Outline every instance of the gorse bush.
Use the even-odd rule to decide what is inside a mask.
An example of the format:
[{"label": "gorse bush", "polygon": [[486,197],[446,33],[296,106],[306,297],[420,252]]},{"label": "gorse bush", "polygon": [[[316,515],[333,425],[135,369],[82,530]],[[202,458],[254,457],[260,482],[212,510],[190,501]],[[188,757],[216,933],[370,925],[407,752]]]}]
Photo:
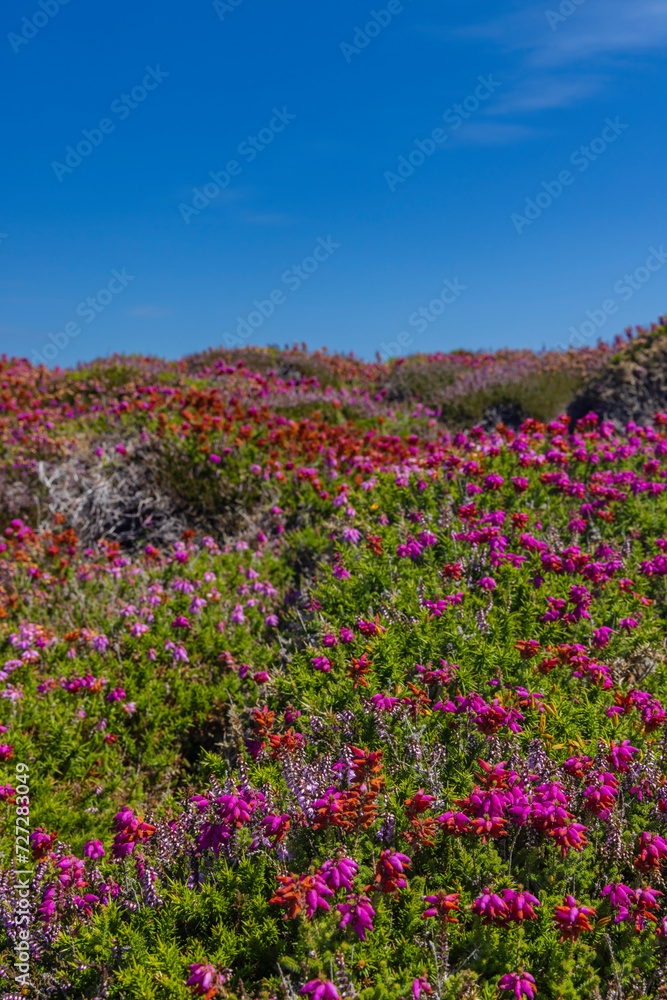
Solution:
[{"label": "gorse bush", "polygon": [[[22,514],[6,512],[0,551],[0,810],[2,834],[0,973],[5,997],[136,998],[356,998],[363,1000],[517,998],[629,1000],[664,996],[667,952],[667,666],[665,632],[667,544],[667,413],[621,430],[595,415],[452,432],[427,404],[387,399],[392,368],[317,355],[333,373],[327,389],[310,373],[285,380],[276,370],[300,359],[267,350],[273,369],[220,352],[168,365],[136,357],[53,374],[18,361],[2,361],[0,428],[5,485],[19,468],[27,499]],[[130,494],[142,492],[129,529]],[[128,369],[132,382],[116,382],[114,372]]]}]

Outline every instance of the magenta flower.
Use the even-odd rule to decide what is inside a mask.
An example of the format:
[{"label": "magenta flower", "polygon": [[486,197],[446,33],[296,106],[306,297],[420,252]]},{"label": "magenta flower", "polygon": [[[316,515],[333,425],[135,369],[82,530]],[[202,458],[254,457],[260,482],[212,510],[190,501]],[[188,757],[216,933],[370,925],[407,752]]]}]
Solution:
[{"label": "magenta flower", "polygon": [[623,773],[627,772],[635,754],[639,753],[638,749],[630,745],[629,740],[625,739],[620,744],[616,745],[611,740],[608,756],[609,761],[616,771]]},{"label": "magenta flower", "polygon": [[218,977],[215,967],[209,964],[205,965],[196,963],[190,965],[191,976],[187,981],[186,985],[190,987],[195,995],[202,996],[206,995],[210,990],[218,987]]},{"label": "magenta flower", "polygon": [[344,541],[348,543],[353,545],[357,545],[361,537],[361,534],[359,530],[352,527],[348,527],[343,530],[342,536]]},{"label": "magenta flower", "polygon": [[354,642],[354,635],[352,631],[347,627],[343,626],[340,630],[340,638],[342,643],[347,644]]},{"label": "magenta flower", "polygon": [[236,604],[231,614],[230,619],[232,623],[239,624],[243,624],[245,621],[245,617],[242,604]]},{"label": "magenta flower", "polygon": [[396,697],[379,693],[372,696],[370,700],[377,711],[386,711],[391,713],[398,703],[399,705],[400,699]]},{"label": "magenta flower", "polygon": [[434,993],[431,986],[425,977],[421,976],[414,979],[412,985],[412,992],[414,1000],[419,1000],[422,992],[428,995]]},{"label": "magenta flower", "polygon": [[619,627],[628,633],[629,633],[633,630],[639,626],[639,622],[634,618],[624,618],[619,621]]},{"label": "magenta flower", "polygon": [[490,490],[499,490],[504,483],[503,477],[497,474],[490,474],[485,477],[484,482],[485,487]]},{"label": "magenta flower", "polygon": [[301,994],[310,994],[313,1000],[339,1000],[339,994],[337,988],[330,980],[320,977],[305,984],[300,991]]},{"label": "magenta flower", "polygon": [[513,991],[516,999],[519,1000],[523,997],[533,1000],[536,994],[535,981],[531,974],[525,973],[511,973],[507,974],[500,979],[498,983],[498,988],[505,991]]},{"label": "magenta flower", "polygon": [[331,669],[331,664],[327,657],[319,655],[311,659],[311,662],[315,669],[321,672],[328,673]]},{"label": "magenta flower", "polygon": [[491,577],[482,577],[478,582],[478,586],[482,589],[486,591],[491,591],[495,589],[497,585],[495,580]]},{"label": "magenta flower", "polygon": [[358,871],[358,866],[357,862],[349,858],[342,858],[337,861],[329,860],[324,863],[321,867],[321,875],[328,887],[335,891],[342,886],[351,891],[353,890],[352,882]]},{"label": "magenta flower", "polygon": [[322,643],[325,647],[330,648],[334,647],[338,644],[338,640],[334,634],[328,633],[323,638]]},{"label": "magenta flower", "polygon": [[209,454],[209,460],[213,463],[218,465],[221,461],[221,456],[218,455],[214,453]]},{"label": "magenta flower", "polygon": [[184,615],[178,615],[172,622],[172,628],[183,628],[187,629],[190,628],[188,618]]},{"label": "magenta flower", "polygon": [[475,900],[472,905],[472,912],[480,916],[484,924],[495,924],[503,926],[510,917],[510,912],[506,903],[500,896],[492,892],[488,887],[483,890],[482,895]]},{"label": "magenta flower", "polygon": [[603,626],[598,629],[594,630],[592,634],[592,643],[595,648],[602,649],[609,643],[611,635],[612,635],[614,630],[606,626]]},{"label": "magenta flower", "polygon": [[366,942],[366,931],[373,931],[372,919],[376,915],[368,897],[364,894],[348,895],[346,904],[338,904],[337,908],[341,915],[341,928],[351,922],[354,930],[362,942]]}]

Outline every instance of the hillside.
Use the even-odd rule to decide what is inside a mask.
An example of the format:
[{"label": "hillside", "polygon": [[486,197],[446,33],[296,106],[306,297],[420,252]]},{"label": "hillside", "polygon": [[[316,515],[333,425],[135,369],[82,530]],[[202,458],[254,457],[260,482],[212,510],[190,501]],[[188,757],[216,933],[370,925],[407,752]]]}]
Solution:
[{"label": "hillside", "polygon": [[663,391],[664,325],[606,346],[558,354],[457,352],[374,363],[302,348],[207,352],[175,362],[121,356],[54,373],[14,358],[0,360],[0,799],[2,866],[0,973],[5,1000],[25,995],[120,1000],[323,998],[476,1000],[664,997],[667,948],[667,684],[665,578],[667,574],[667,401]]}]

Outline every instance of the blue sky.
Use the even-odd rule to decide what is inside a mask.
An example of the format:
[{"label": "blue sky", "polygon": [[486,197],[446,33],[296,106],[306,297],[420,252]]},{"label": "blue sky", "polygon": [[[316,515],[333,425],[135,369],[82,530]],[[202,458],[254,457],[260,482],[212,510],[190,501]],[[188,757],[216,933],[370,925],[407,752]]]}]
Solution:
[{"label": "blue sky", "polygon": [[5,142],[0,165],[0,351],[65,366],[118,351],[175,357],[222,343],[279,344],[301,342],[368,357],[422,351],[591,343],[667,312],[667,226],[664,161],[667,90],[667,0],[564,0],[560,3],[395,0],[274,3],[269,0],[115,1],[4,0],[0,42]]}]

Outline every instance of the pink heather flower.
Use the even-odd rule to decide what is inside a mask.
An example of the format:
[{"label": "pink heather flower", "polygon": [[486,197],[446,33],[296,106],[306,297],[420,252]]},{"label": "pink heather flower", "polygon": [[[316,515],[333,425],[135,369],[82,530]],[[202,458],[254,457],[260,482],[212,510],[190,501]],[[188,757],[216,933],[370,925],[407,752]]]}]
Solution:
[{"label": "pink heather flower", "polygon": [[512,480],[511,480],[516,491],[520,493],[526,491],[529,487],[529,480],[524,477],[512,477]]},{"label": "pink heather flower", "polygon": [[447,923],[458,923],[458,919],[450,914],[452,911],[460,909],[459,905],[460,893],[446,894],[443,890],[435,895],[424,896],[424,901],[431,904],[422,915],[422,919],[426,919],[432,917],[437,918]]},{"label": "pink heather flower", "polygon": [[123,455],[127,455],[128,453],[124,445],[120,443],[115,446],[115,451],[119,454]]},{"label": "pink heather flower", "polygon": [[506,903],[500,896],[492,892],[488,887],[483,890],[482,895],[475,900],[472,905],[472,912],[480,916],[484,924],[495,924],[503,926],[510,917],[510,912]]},{"label": "pink heather flower", "polygon": [[337,908],[341,915],[340,927],[344,927],[351,922],[355,932],[362,942],[366,942],[366,931],[373,931],[372,919],[375,915],[375,911],[372,907],[369,898],[363,894],[358,895],[348,895],[346,904],[338,904]]},{"label": "pink heather flower", "polygon": [[179,615],[171,622],[172,628],[183,628],[187,629],[190,628],[188,618],[184,615]]},{"label": "pink heather flower", "polygon": [[495,590],[497,585],[495,580],[491,577],[482,577],[478,582],[478,586],[484,590],[489,591]]},{"label": "pink heather flower", "polygon": [[623,773],[627,772],[635,754],[639,753],[638,749],[630,745],[629,740],[625,739],[618,746],[611,741],[608,755],[608,759],[614,770]]},{"label": "pink heather flower", "polygon": [[513,992],[516,1000],[520,1000],[525,997],[531,1000],[536,996],[535,981],[531,974],[525,973],[508,973],[499,980],[498,987],[500,990]]},{"label": "pink heather flower", "polygon": [[580,905],[571,894],[564,897],[563,904],[555,908],[554,924],[561,932],[561,942],[568,940],[576,941],[579,935],[584,931],[589,931],[593,929],[589,918],[595,918],[596,912],[594,908]]},{"label": "pink heather flower", "polygon": [[311,662],[315,669],[321,672],[328,673],[331,669],[331,664],[327,657],[319,655],[311,659]]},{"label": "pink heather flower", "polygon": [[509,910],[509,921],[516,923],[520,923],[527,919],[538,919],[534,907],[540,907],[539,899],[527,892],[507,889],[502,892],[503,899]]},{"label": "pink heather flower", "polygon": [[639,626],[639,622],[633,618],[624,618],[619,621],[619,627],[629,633],[633,630]]},{"label": "pink heather flower", "polygon": [[269,681],[270,677],[269,673],[266,671],[259,671],[253,675],[253,679],[255,683],[260,684],[265,683]]},{"label": "pink heather flower", "polygon": [[330,648],[334,647],[338,644],[338,640],[334,634],[329,633],[323,637],[322,644],[326,647]]},{"label": "pink heather flower", "polygon": [[321,868],[321,875],[327,886],[334,891],[342,886],[351,891],[353,890],[352,882],[358,871],[358,863],[352,859],[347,858],[343,858],[336,861],[332,860],[326,861]]},{"label": "pink heather flower", "polygon": [[432,987],[423,975],[413,980],[412,985],[412,992],[414,1000],[419,1000],[422,992],[428,995],[433,993]]},{"label": "pink heather flower", "polygon": [[592,645],[598,649],[603,649],[609,642],[614,630],[605,626],[603,626],[598,629],[594,630],[592,634]]},{"label": "pink heather flower", "polygon": [[634,866],[640,871],[646,873],[652,871],[658,871],[662,860],[667,856],[667,841],[658,835],[644,832],[639,835],[638,842],[638,854],[634,860]]},{"label": "pink heather flower", "polygon": [[342,536],[344,541],[350,544],[357,545],[360,539],[361,535],[359,530],[352,527],[348,527],[343,530]]},{"label": "pink heather flower", "polygon": [[83,852],[85,856],[93,859],[97,859],[105,856],[105,851],[102,842],[99,840],[88,840],[84,846],[84,850]]},{"label": "pink heather flower", "polygon": [[279,622],[277,615],[273,614],[268,614],[264,620],[266,625],[273,627],[278,626]]},{"label": "pink heather flower", "polygon": [[132,637],[137,638],[149,631],[149,626],[141,622],[137,622],[132,625],[130,629],[130,633]]},{"label": "pink heather flower", "polygon": [[213,463],[218,465],[221,461],[221,456],[218,455],[214,453],[210,453],[209,460]]},{"label": "pink heather flower", "polygon": [[301,994],[310,994],[313,1000],[339,1000],[339,994],[335,985],[327,979],[320,977],[305,984],[300,991]]},{"label": "pink heather flower", "polygon": [[501,488],[504,483],[503,477],[497,474],[491,474],[486,476],[484,480],[484,484],[487,489],[493,490],[497,490]]},{"label": "pink heather flower", "polygon": [[341,642],[345,644],[351,644],[354,640],[354,635],[352,631],[346,627],[341,627],[340,632],[340,636]]},{"label": "pink heather flower", "polygon": [[155,661],[157,656],[156,649],[151,647],[147,652],[146,655],[147,659],[152,660],[150,661]]},{"label": "pink heather flower", "polygon": [[234,609],[230,617],[231,622],[235,624],[243,624],[245,621],[245,617],[243,608],[241,604],[236,604]]},{"label": "pink heather flower", "polygon": [[370,700],[376,710],[381,711],[393,712],[394,708],[400,703],[400,698],[380,693],[379,693],[372,696]]},{"label": "pink heather flower", "polygon": [[190,965],[191,976],[187,981],[186,985],[190,987],[195,996],[203,996],[218,985],[218,976],[215,967],[209,964],[205,965],[196,963]]},{"label": "pink heather flower", "polygon": [[613,908],[626,907],[631,903],[634,897],[634,890],[627,886],[621,883],[613,883],[606,886],[600,893],[603,898],[608,895]]}]

